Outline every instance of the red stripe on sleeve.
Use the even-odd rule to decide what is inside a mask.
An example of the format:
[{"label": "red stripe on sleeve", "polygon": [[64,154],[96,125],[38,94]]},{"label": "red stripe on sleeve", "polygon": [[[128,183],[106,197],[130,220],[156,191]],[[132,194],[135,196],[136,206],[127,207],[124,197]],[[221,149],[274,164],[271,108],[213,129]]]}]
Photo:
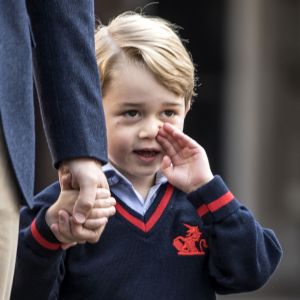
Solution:
[{"label": "red stripe on sleeve", "polygon": [[209,211],[214,212],[218,210],[233,200],[234,198],[233,194],[229,191],[222,196],[212,202],[206,205],[208,206]]},{"label": "red stripe on sleeve", "polygon": [[57,250],[61,248],[61,244],[59,243],[53,243],[48,241],[44,238],[42,236],[39,232],[36,226],[36,221],[35,218],[31,225],[31,231],[34,238],[40,245],[47,249],[52,250]]},{"label": "red stripe on sleeve", "polygon": [[204,204],[200,206],[197,210],[198,215],[201,217],[202,217],[209,212],[209,211],[208,207]]}]

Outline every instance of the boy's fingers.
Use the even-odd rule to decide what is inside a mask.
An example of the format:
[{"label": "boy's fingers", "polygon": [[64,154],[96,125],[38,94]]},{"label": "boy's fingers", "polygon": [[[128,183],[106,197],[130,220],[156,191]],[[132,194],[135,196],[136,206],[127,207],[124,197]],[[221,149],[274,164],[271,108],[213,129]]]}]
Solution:
[{"label": "boy's fingers", "polygon": [[98,230],[99,228],[100,227],[106,225],[107,221],[108,223],[108,218],[104,217],[103,218],[93,219],[89,219],[85,222],[84,227],[85,229],[94,230]]},{"label": "boy's fingers", "polygon": [[53,225],[52,223],[50,227],[51,229],[51,230],[57,239],[61,242],[64,242],[61,240],[60,233],[58,228],[58,224],[57,223],[53,223]]},{"label": "boy's fingers", "polygon": [[158,137],[159,137],[161,142],[165,144],[165,146],[171,149],[174,149],[176,153],[180,152],[181,148],[186,146],[179,143],[178,142],[181,138],[181,136],[185,136],[183,132],[178,129],[173,127],[169,130],[165,130],[169,128],[166,126],[172,126],[166,123],[165,123],[158,133]]},{"label": "boy's fingers", "polygon": [[177,131],[179,131],[179,129],[177,129],[177,128],[173,126],[169,123],[167,123],[167,122],[163,124],[163,129],[170,134],[172,134]]},{"label": "boy's fingers", "polygon": [[172,170],[172,166],[170,157],[166,155],[163,158],[162,163],[161,161],[160,169],[162,172],[168,179],[169,181],[171,178]]},{"label": "boy's fingers", "polygon": [[93,230],[87,229],[80,225],[76,224],[73,222],[71,222],[71,227],[73,236],[77,239],[80,240],[78,243],[84,243],[86,242],[95,243],[99,240],[100,236],[103,231],[105,226],[100,226],[97,230]]},{"label": "boy's fingers", "polygon": [[178,152],[178,150],[175,145],[175,143],[170,142],[167,137],[165,137],[159,134],[156,138],[159,143],[163,149],[167,154],[167,155],[171,157],[175,156]]},{"label": "boy's fingers", "polygon": [[117,205],[116,204],[116,200],[112,197],[108,197],[110,198],[102,199],[96,199],[95,203],[94,208],[107,208],[113,206]]},{"label": "boy's fingers", "polygon": [[75,241],[74,240],[72,237],[71,228],[69,217],[69,216],[65,211],[59,211],[59,220],[58,224],[59,226],[59,230],[61,237],[65,240],[62,242],[66,243],[70,243]]},{"label": "boy's fingers", "polygon": [[72,226],[71,221],[68,214],[64,211],[63,210],[59,211],[59,219],[58,226],[60,237],[60,241],[64,243],[66,243],[81,242],[83,239],[79,236],[80,237],[75,237],[72,232]]},{"label": "boy's fingers", "polygon": [[163,129],[171,135],[177,142],[181,147],[185,147],[189,146],[193,147],[194,146],[198,146],[198,143],[193,139],[177,128],[168,123],[165,123],[163,127]]},{"label": "boy's fingers", "polygon": [[162,160],[161,165],[161,169],[164,170],[169,168],[172,167],[171,160],[169,156],[165,155]]},{"label": "boy's fingers", "polygon": [[96,199],[105,199],[110,197],[111,195],[109,190],[105,188],[97,188],[96,195]]},{"label": "boy's fingers", "polygon": [[197,142],[190,137],[186,135],[181,132],[177,132],[174,134],[174,138],[176,138],[178,145],[180,145],[183,149],[183,147],[187,147],[192,148],[200,146]]},{"label": "boy's fingers", "polygon": [[87,242],[94,243],[98,241],[108,219],[106,219],[116,211],[114,207],[104,209],[93,209],[97,211],[94,214],[96,218],[94,219],[88,219],[84,225],[77,224],[69,217],[68,213],[63,210],[59,210],[59,214],[58,223],[51,224],[51,229],[58,240],[63,244],[61,249],[67,249],[77,244],[83,244]]},{"label": "boy's fingers", "polygon": [[165,123],[161,129],[160,132],[166,139],[168,139],[171,144],[174,144],[174,146],[176,149],[177,150],[183,147],[185,147],[187,146],[187,142],[191,140],[192,142],[192,139],[186,135],[180,130],[179,129],[172,126],[171,124]]},{"label": "boy's fingers", "polygon": [[105,228],[105,224],[104,226],[100,226],[99,229],[94,231],[88,230],[89,237],[87,237],[86,241],[90,243],[94,243],[98,242]]},{"label": "boy's fingers", "polygon": [[89,215],[88,219],[98,219],[106,217],[107,218],[115,214],[116,210],[114,206],[109,206],[111,207],[103,208],[94,208]]},{"label": "boy's fingers", "polygon": [[65,235],[63,235],[60,231],[58,223],[53,223],[50,228],[51,228],[51,230],[57,239],[63,244],[71,243],[72,241],[65,237]]}]

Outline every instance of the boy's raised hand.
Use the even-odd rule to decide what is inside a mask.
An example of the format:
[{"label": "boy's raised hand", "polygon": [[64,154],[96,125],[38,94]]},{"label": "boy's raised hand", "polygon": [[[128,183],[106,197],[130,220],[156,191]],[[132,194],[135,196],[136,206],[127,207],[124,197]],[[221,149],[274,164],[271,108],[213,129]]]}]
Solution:
[{"label": "boy's raised hand", "polygon": [[194,140],[175,127],[168,123],[166,123],[160,128],[156,138],[165,153],[164,157],[161,164],[161,170],[171,184],[185,192],[190,193],[210,181],[213,177],[205,150]]}]

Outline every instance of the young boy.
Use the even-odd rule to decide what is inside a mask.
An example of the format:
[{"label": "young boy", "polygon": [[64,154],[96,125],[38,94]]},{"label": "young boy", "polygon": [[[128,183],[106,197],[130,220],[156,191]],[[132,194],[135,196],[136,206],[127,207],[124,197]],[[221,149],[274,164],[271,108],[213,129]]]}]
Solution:
[{"label": "young boy", "polygon": [[[105,205],[98,201],[99,207],[111,210],[105,214],[96,213],[97,207],[94,208],[86,225],[88,229],[103,230],[101,219],[111,216],[98,243],[72,245],[72,222],[67,220],[77,192],[67,190],[60,192],[58,182],[52,185],[36,197],[34,211],[22,210],[20,236],[13,299],[77,299],[134,300],[171,299],[206,300],[215,299],[215,294],[237,293],[258,289],[271,277],[281,257],[281,248],[273,232],[260,226],[253,216],[230,192],[220,176],[213,176],[204,149],[196,142],[183,133],[184,119],[190,107],[194,89],[194,68],[190,57],[176,33],[174,27],[166,21],[129,12],[118,16],[107,26],[101,26],[96,33],[96,52],[101,79],[108,137],[109,164],[103,167],[116,202],[116,214],[112,216],[113,200]],[[58,243],[69,243],[66,252]],[[70,207],[62,206],[69,201]]]}]

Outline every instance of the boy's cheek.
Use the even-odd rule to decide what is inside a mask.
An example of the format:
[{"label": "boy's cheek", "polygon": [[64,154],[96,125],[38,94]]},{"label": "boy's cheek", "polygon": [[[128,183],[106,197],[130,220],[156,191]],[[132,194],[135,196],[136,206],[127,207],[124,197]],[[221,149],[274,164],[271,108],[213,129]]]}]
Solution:
[{"label": "boy's cheek", "polygon": [[169,122],[170,124],[181,131],[183,131],[184,125],[184,117],[181,117],[181,116],[177,118],[173,121],[175,122]]}]

